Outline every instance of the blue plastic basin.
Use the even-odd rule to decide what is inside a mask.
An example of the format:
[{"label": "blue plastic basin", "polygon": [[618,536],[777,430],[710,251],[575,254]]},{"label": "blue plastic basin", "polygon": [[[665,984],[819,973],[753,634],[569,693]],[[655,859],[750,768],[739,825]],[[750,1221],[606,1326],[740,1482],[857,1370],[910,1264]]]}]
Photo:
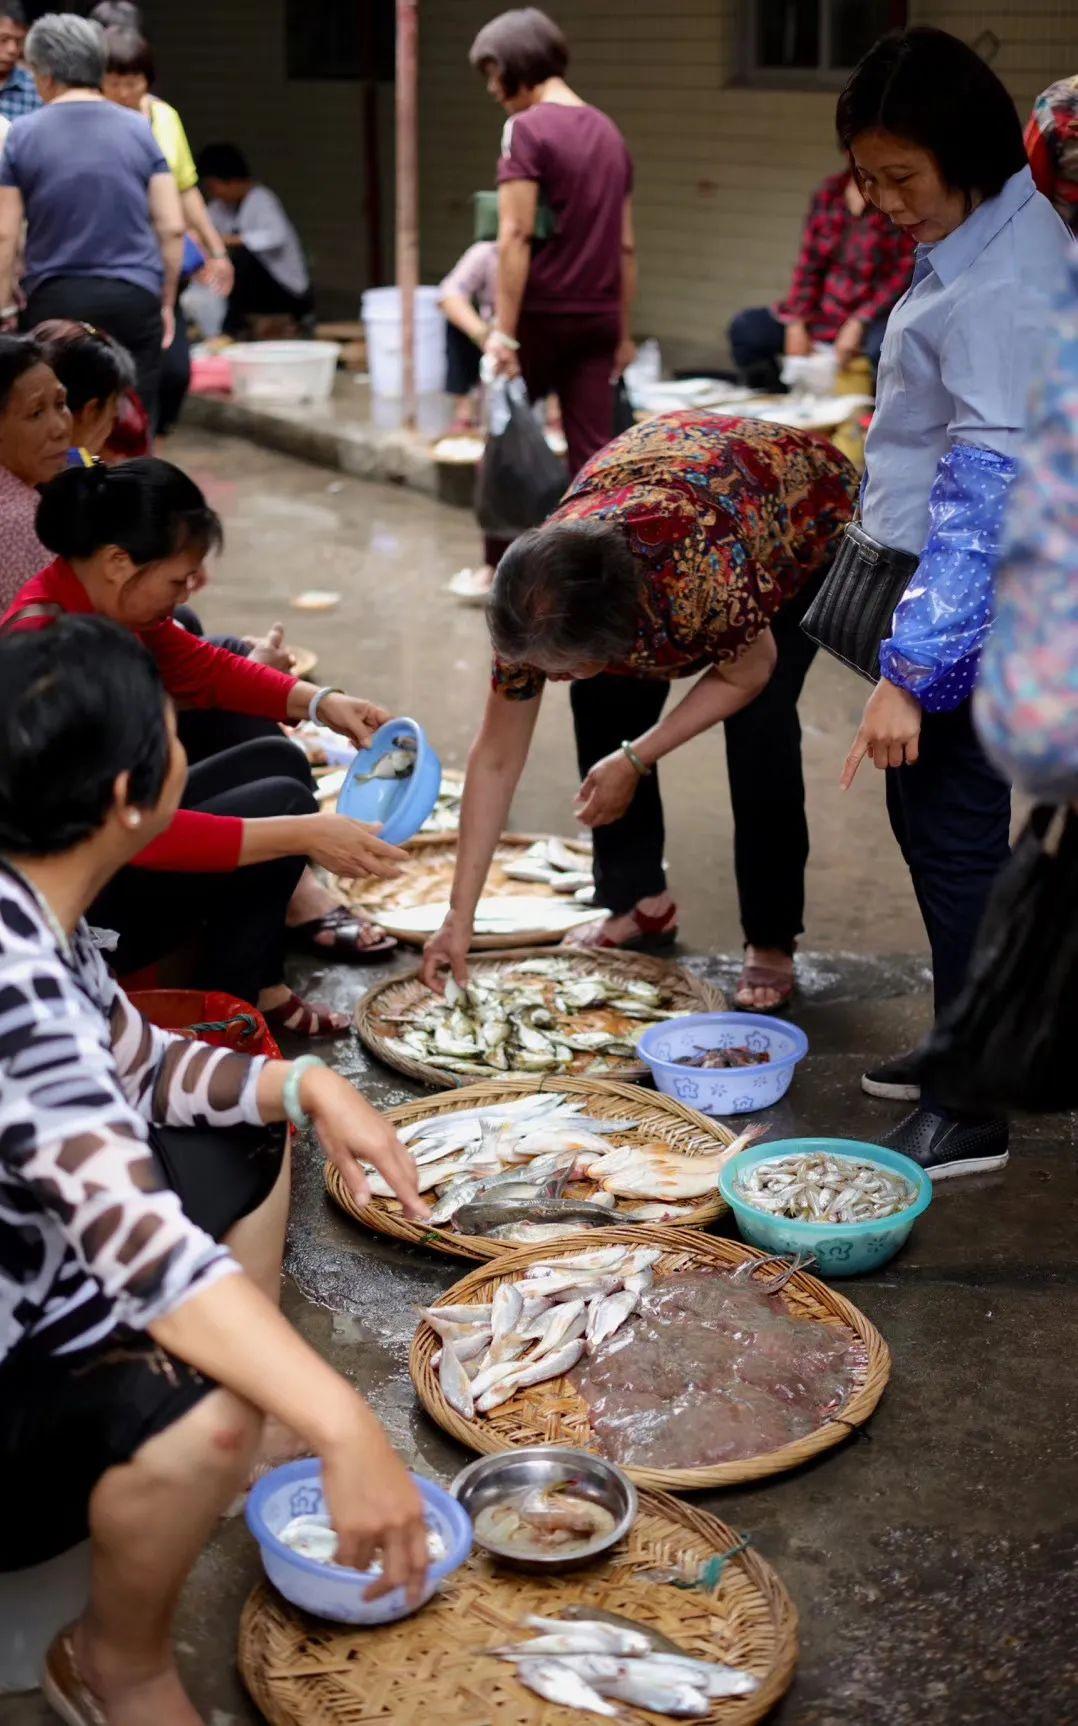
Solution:
[{"label": "blue plastic basin", "polygon": [[[808,1040],[803,1030],[785,1020],[754,1013],[723,1012],[684,1016],[648,1027],[637,1042],[637,1051],[648,1066],[659,1090],[708,1115],[725,1115],[756,1111],[775,1103],[788,1091],[797,1062],[808,1052]],[[721,1048],[740,1046],[771,1055],[768,1063],[734,1069],[704,1069],[679,1065],[679,1057],[691,1055],[699,1048]]]},{"label": "blue plastic basin", "polygon": [[[408,1615],[412,1610],[401,1588],[371,1603],[362,1597],[374,1579],[373,1573],[322,1562],[296,1552],[276,1537],[295,1516],[326,1514],[320,1462],[307,1457],[278,1467],[255,1485],[247,1497],[246,1525],[258,1543],[267,1577],[287,1600],[313,1614],[335,1621],[368,1626],[390,1623]],[[420,1606],[432,1597],[440,1583],[464,1563],[472,1548],[472,1524],[466,1512],[450,1493],[415,1473],[412,1477],[423,1495],[427,1525],[437,1531],[446,1547],[446,1557],[429,1567]]]},{"label": "blue plastic basin", "polygon": [[[917,1163],[901,1154],[879,1145],[839,1138],[794,1138],[769,1142],[741,1152],[719,1172],[719,1190],[731,1208],[743,1239],[770,1252],[788,1254],[811,1252],[817,1261],[818,1274],[827,1279],[858,1274],[878,1268],[894,1256],[906,1242],[917,1218],[925,1211],[932,1199],[932,1183]],[[852,1224],[827,1224],[777,1217],[748,1203],[738,1183],[747,1171],[764,1161],[819,1152],[877,1164],[902,1175],[914,1188],[915,1198],[908,1208],[878,1221]]]},{"label": "blue plastic basin", "polygon": [[[368,823],[381,823],[381,837],[391,844],[400,845],[414,837],[433,811],[441,785],[442,771],[441,763],[420,725],[412,719],[405,717],[387,722],[376,732],[369,745],[354,756],[337,800],[337,811],[350,818]],[[362,776],[370,773],[381,758],[398,746],[401,738],[414,741],[416,748],[415,769],[406,779],[368,779],[360,783]]]}]

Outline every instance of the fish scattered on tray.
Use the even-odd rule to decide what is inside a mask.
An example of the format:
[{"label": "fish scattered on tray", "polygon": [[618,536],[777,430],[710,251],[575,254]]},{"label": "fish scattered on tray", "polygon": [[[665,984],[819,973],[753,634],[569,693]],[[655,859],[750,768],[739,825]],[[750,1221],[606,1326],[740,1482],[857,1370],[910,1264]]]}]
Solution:
[{"label": "fish scattered on tray", "polygon": [[701,1271],[658,1277],[626,1321],[584,1358],[572,1381],[587,1406],[597,1450],[623,1466],[671,1469],[702,1468],[775,1450],[816,1430],[845,1405],[866,1359],[863,1345],[846,1327],[793,1317],[780,1296],[760,1285],[721,1272]]},{"label": "fish scattered on tray", "polygon": [[901,1175],[881,1165],[853,1157],[822,1153],[783,1156],[755,1164],[738,1180],[738,1191],[748,1204],[772,1214],[799,1220],[841,1225],[877,1221],[909,1208],[916,1196],[914,1185]]},{"label": "fish scattered on tray", "polygon": [[523,1623],[539,1633],[528,1640],[489,1651],[515,1666],[518,1680],[537,1694],[575,1710],[613,1717],[612,1702],[675,1718],[703,1718],[711,1713],[711,1700],[748,1695],[758,1687],[755,1676],[731,1666],[683,1654],[668,1639],[615,1613],[597,1613],[589,1620],[587,1605],[568,1609],[564,1619],[529,1617]]},{"label": "fish scattered on tray", "polygon": [[754,1051],[745,1046],[735,1045],[721,1048],[697,1047],[693,1054],[676,1058],[674,1063],[701,1069],[733,1069],[768,1063],[772,1060],[768,1050]]},{"label": "fish scattered on tray", "polygon": [[431,992],[403,1013],[383,1015],[383,1024],[396,1026],[391,1048],[401,1056],[461,1075],[512,1073],[536,1074],[594,1070],[597,1061],[632,1061],[641,1026],[680,1016],[670,986],[631,976],[620,980],[609,974],[584,975],[561,960],[552,958],[526,961],[501,972],[478,972],[463,988],[450,979],[443,998]]},{"label": "fish scattered on tray", "polygon": [[[748,1141],[742,1137],[730,1150],[690,1159],[661,1144],[611,1146],[610,1135],[640,1131],[635,1121],[594,1119],[582,1112],[584,1105],[560,1092],[537,1092],[506,1103],[427,1117],[402,1128],[399,1136],[415,1162],[419,1191],[431,1195],[431,1224],[516,1245],[537,1244],[622,1220],[671,1220],[678,1215],[677,1200],[714,1191],[721,1162]],[[372,1195],[389,1200],[394,1195],[385,1178],[369,1165],[364,1170]],[[618,1213],[618,1194],[623,1192],[652,1201]],[[682,1206],[683,1216],[692,1213],[692,1203]]]},{"label": "fish scattered on tray", "polygon": [[503,872],[509,879],[548,886],[557,893],[574,894],[583,889],[593,890],[593,877],[589,865],[590,849],[582,844],[573,849],[558,837],[537,840],[519,859],[502,864]]},{"label": "fish scattered on tray", "polygon": [[421,829],[422,834],[454,834],[459,830],[463,791],[463,777],[459,774],[445,771],[442,778],[441,787],[433,810]]}]

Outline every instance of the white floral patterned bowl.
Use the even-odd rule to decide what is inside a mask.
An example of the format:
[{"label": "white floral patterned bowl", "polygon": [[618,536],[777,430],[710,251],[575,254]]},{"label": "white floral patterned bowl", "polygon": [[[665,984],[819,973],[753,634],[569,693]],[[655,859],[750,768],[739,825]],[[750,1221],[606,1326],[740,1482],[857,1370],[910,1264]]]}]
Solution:
[{"label": "white floral patterned bowl", "polygon": [[[650,1069],[658,1090],[708,1115],[725,1115],[752,1112],[775,1104],[788,1090],[797,1062],[808,1052],[808,1039],[800,1027],[779,1019],[754,1013],[723,1012],[684,1016],[651,1026],[640,1037],[636,1049]],[[768,1062],[745,1067],[709,1069],[686,1066],[679,1062],[701,1048],[743,1047],[769,1055]]]}]

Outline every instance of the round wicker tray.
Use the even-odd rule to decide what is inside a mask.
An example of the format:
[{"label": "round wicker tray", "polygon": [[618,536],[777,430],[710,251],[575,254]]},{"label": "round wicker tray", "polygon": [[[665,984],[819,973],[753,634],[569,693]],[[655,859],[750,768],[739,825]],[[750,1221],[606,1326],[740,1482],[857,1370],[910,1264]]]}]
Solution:
[{"label": "round wicker tray", "polygon": [[[449,899],[457,858],[457,834],[450,833],[420,834],[405,847],[412,855],[412,863],[403,876],[390,882],[373,877],[335,881],[349,902],[388,926],[395,912]],[[542,883],[516,881],[505,874],[503,865],[520,861],[529,848],[547,835],[508,833],[501,836],[484,887],[483,897],[545,899],[572,906],[572,896],[559,895]],[[491,951],[520,944],[525,935],[533,942],[554,943],[561,937],[549,931],[528,932],[523,928],[506,933],[476,936],[475,949]],[[582,871],[590,869],[591,849],[572,839],[562,842],[579,857]],[[403,928],[393,928],[400,938],[421,946],[425,937]]]},{"label": "round wicker tray", "polygon": [[319,656],[315,650],[290,644],[290,649],[294,657],[294,662],[291,675],[299,679],[304,679],[308,678],[317,665]]},{"label": "round wicker tray", "polygon": [[[622,1083],[566,1078],[559,1081],[521,1078],[496,1082],[484,1082],[390,1110],[387,1118],[399,1128],[421,1119],[491,1105],[531,1092],[556,1091],[583,1098],[589,1115],[611,1119],[632,1117],[639,1122],[638,1132],[610,1134],[610,1145],[638,1141],[663,1142],[683,1154],[710,1153],[733,1141],[729,1129],[673,1099]],[[343,1210],[373,1231],[459,1258],[486,1261],[501,1258],[518,1249],[507,1243],[457,1233],[450,1228],[434,1228],[407,1220],[397,1202],[374,1197],[367,1206],[357,1206],[333,1163],[326,1161],[325,1182],[330,1195]],[[662,1226],[672,1228],[705,1228],[728,1208],[716,1189],[677,1221]],[[594,1183],[581,1182],[573,1195],[585,1198],[596,1189]],[[618,1199],[618,1207],[625,1210],[638,1201]],[[618,1224],[618,1208],[611,1210],[611,1227]],[[572,1237],[579,1248],[584,1243],[579,1233]]]},{"label": "round wicker tray", "polygon": [[[357,1004],[354,1021],[362,1042],[381,1061],[417,1081],[441,1088],[489,1082],[491,1075],[456,1075],[399,1054],[388,1045],[397,1041],[397,1027],[384,1024],[384,1017],[406,1011],[429,994],[416,969],[376,985]],[[584,975],[606,974],[619,983],[638,978],[660,984],[669,989],[672,1005],[685,1014],[725,1010],[725,999],[718,989],[671,962],[622,951],[584,950],[569,946],[556,948],[549,956],[567,960]],[[469,957],[470,969],[481,976],[511,971],[515,963],[536,957],[528,947],[491,954],[474,954]],[[611,1060],[606,1068],[593,1073],[594,1078],[633,1079],[646,1077],[649,1069],[634,1056]],[[584,1054],[576,1058],[572,1072],[573,1077],[588,1077],[594,1057]],[[634,1040],[643,1028],[643,1022],[623,1021],[632,1027],[624,1034]],[[551,1075],[550,1085],[557,1089],[564,1075]]]},{"label": "round wicker tray", "polygon": [[[511,1667],[484,1651],[516,1635],[525,1614],[555,1615],[575,1602],[622,1614],[667,1634],[689,1653],[745,1668],[760,1680],[750,1696],[717,1700],[706,1718],[715,1726],[751,1726],[771,1709],[792,1682],[798,1650],[796,1610],[775,1570],[749,1549],[729,1558],[713,1588],[682,1589],[648,1578],[642,1573],[661,1565],[695,1581],[706,1562],[735,1548],[741,1538],[720,1520],[662,1494],[642,1493],[638,1519],[623,1545],[587,1570],[549,1579],[498,1567],[476,1552],[420,1614],[393,1625],[367,1631],[322,1622],[293,1608],[264,1583],[255,1588],[245,1604],[239,1627],[238,1665],[247,1690],[271,1726],[357,1726],[369,1722],[391,1722],[399,1726],[563,1726],[586,1717],[540,1699],[517,1682]],[[657,1719],[626,1707],[625,1721]]]},{"label": "round wicker tray", "polygon": [[[765,1478],[791,1469],[850,1437],[850,1428],[861,1425],[875,1409],[890,1375],[890,1352],[879,1332],[854,1305],[818,1279],[800,1271],[789,1282],[782,1296],[791,1314],[807,1321],[843,1324],[864,1342],[867,1360],[851,1395],[839,1412],[813,1432],[776,1450],[708,1467],[681,1469],[626,1468],[626,1472],[640,1485],[661,1490],[696,1491]],[[465,1421],[445,1402],[432,1360],[440,1341],[428,1323],[420,1322],[410,1352],[410,1372],[424,1408],[441,1427],[473,1451],[489,1454],[525,1445],[556,1443],[594,1451],[586,1404],[565,1378],[524,1389],[486,1417]],[[735,1266],[749,1259],[763,1260],[767,1255],[738,1242],[693,1231],[640,1226],[630,1229],[596,1230],[588,1238],[597,1246],[617,1242],[658,1245],[664,1252],[656,1267],[656,1276],[683,1270]],[[550,1247],[525,1249],[470,1274],[447,1291],[435,1305],[489,1301],[501,1282],[518,1278],[536,1261],[580,1249],[580,1238]]]}]

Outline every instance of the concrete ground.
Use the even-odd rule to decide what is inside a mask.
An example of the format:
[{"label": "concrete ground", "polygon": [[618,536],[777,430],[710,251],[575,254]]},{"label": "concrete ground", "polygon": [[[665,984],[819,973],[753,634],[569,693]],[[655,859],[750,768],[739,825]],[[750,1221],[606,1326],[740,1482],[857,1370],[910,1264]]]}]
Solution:
[{"label": "concrete ground", "polygon": [[[893,1378],[867,1433],[796,1474],[701,1501],[745,1534],[782,1575],[801,1612],[801,1658],[793,1689],[773,1717],[784,1726],[1053,1726],[1078,1717],[1074,1590],[1078,1488],[1072,1366],[1078,1307],[1076,1120],[1057,1117],[1017,1122],[1006,1172],[944,1184],[904,1253],[877,1276],[853,1280],[845,1290],[880,1328],[894,1353]],[[446,575],[475,554],[468,518],[425,499],[353,482],[199,432],[186,432],[172,450],[214,493],[231,541],[202,608],[213,627],[259,629],[287,611],[287,596],[308,586],[339,587],[345,598],[333,616],[296,618],[295,636],[323,653],[319,675],[377,696],[429,724],[448,764],[462,761],[484,686],[482,615],[460,609],[439,590]],[[882,812],[879,780],[866,772],[846,799],[834,784],[860,705],[860,687],[828,664],[812,671],[802,709],[813,843],[802,997],[796,1012],[812,1047],[788,1097],[766,1121],[771,1137],[809,1131],[875,1139],[898,1114],[863,1097],[856,1084],[865,1058],[910,1046],[928,1016],[920,923]],[[318,1149],[304,1142],[298,1156],[284,1306],[303,1333],[367,1394],[406,1458],[443,1482],[467,1459],[418,1409],[405,1364],[417,1308],[453,1284],[462,1266],[362,1234],[324,1198]],[[719,738],[700,739],[665,768],[671,873],[682,905],[684,945],[692,963],[722,983],[734,974],[739,935],[729,862],[730,833]],[[184,1597],[179,1633],[182,1665],[193,1695],[212,1726],[257,1720],[232,1667],[237,1614],[259,1568],[241,1521],[226,1522],[199,1562]],[[569,830],[574,779],[565,693],[552,693],[515,814],[520,826]],[[375,1102],[392,1107],[419,1093],[348,1040],[332,1047],[332,1058]],[[369,981],[365,971],[300,971],[315,995],[349,1006]],[[49,1713],[38,1697],[0,1701],[3,1726],[44,1726]]]}]

